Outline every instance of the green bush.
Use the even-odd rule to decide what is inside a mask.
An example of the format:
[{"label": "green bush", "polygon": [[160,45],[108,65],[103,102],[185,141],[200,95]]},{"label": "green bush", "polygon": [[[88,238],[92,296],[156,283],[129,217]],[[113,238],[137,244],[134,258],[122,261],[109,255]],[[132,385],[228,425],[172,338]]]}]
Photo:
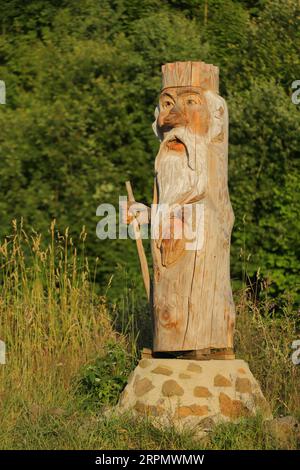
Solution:
[{"label": "green bush", "polygon": [[128,376],[135,364],[135,358],[126,350],[126,346],[120,342],[111,341],[107,344],[104,356],[95,358],[95,361],[86,366],[82,371],[79,380],[78,392],[82,399],[83,408],[89,408],[94,409],[100,406],[116,405],[120,395],[128,380]]},{"label": "green bush", "polygon": [[[7,0],[1,11],[0,60],[0,78],[6,82],[6,105],[0,107],[0,156],[2,163],[0,170],[0,238],[8,235],[11,218],[20,219],[46,236],[49,220],[55,218],[62,233],[68,225],[74,242],[84,224],[89,235],[86,241],[86,251],[91,269],[96,258],[100,259],[96,276],[97,285],[105,286],[118,265],[127,270],[129,279],[137,285],[140,299],[145,297],[134,243],[130,240],[98,240],[95,233],[97,223],[96,208],[102,203],[118,204],[118,195],[125,195],[124,181],[131,179],[136,200],[150,204],[152,197],[152,181],[154,161],[159,144],[152,131],[153,114],[161,84],[161,63],[178,60],[202,60],[219,66],[221,93],[228,102],[230,121],[229,176],[230,195],[235,215],[232,243],[231,272],[236,287],[240,288],[245,260],[252,282],[256,282],[258,269],[262,280],[272,282],[272,296],[276,297],[286,291],[295,295],[295,300],[300,302],[300,288],[297,276],[299,249],[297,237],[300,228],[299,179],[299,132],[298,127],[300,107],[291,102],[292,82],[300,77],[299,0],[267,0],[255,1],[221,0],[146,0],[142,2],[135,0],[48,0]],[[108,299],[114,301],[124,295],[117,278],[113,280]]]}]

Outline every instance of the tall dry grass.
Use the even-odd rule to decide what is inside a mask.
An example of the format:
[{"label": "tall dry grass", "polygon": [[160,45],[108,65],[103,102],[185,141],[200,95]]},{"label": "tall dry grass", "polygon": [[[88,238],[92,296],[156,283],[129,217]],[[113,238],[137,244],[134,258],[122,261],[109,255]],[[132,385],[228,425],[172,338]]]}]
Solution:
[{"label": "tall dry grass", "polygon": [[[82,366],[103,354],[109,341],[117,340],[120,347],[130,349],[123,336],[116,333],[112,326],[104,298],[96,294],[94,280],[96,274],[90,271],[84,252],[85,230],[80,235],[80,247],[76,248],[67,230],[61,235],[57,230],[54,221],[49,229],[50,242],[47,246],[40,235],[32,231],[28,234],[22,225],[14,221],[12,235],[6,238],[0,246],[0,339],[5,341],[7,350],[6,365],[0,365],[0,447],[8,448],[128,448],[201,448],[202,444],[195,442],[191,436],[186,439],[163,432],[158,432],[151,426],[115,418],[107,421],[97,410],[83,410],[74,380]],[[300,418],[300,367],[293,364],[291,358],[293,341],[300,338],[299,323],[299,312],[295,311],[289,299],[271,299],[266,292],[264,300],[258,300],[245,288],[236,295],[237,323],[235,343],[237,357],[245,359],[259,382],[275,414],[292,414]],[[270,442],[258,420],[251,420],[240,427],[226,427],[218,433],[210,445],[214,448],[272,448],[278,444]],[[119,315],[128,327],[125,334],[131,343],[131,351],[136,351],[137,331],[141,332],[140,345],[145,345],[151,330],[149,310],[140,305],[133,307],[129,302]],[[126,319],[126,313],[130,312],[130,318]]]},{"label": "tall dry grass", "polygon": [[269,298],[266,290],[264,300],[257,300],[249,288],[244,288],[241,292],[237,293],[236,298],[237,321],[235,338],[236,356],[247,361],[254,376],[258,380],[275,416],[291,414],[300,418],[300,365],[293,364],[292,357],[292,344],[294,340],[300,339],[300,315],[298,310],[293,307],[292,299],[284,296],[280,299]]},{"label": "tall dry grass", "polygon": [[50,242],[46,247],[40,234],[25,231],[23,225],[13,221],[13,233],[3,241],[0,247],[0,337],[6,344],[6,365],[0,367],[0,392],[3,400],[13,400],[14,404],[26,401],[31,407],[41,403],[48,406],[55,406],[63,401],[64,390],[67,400],[72,379],[80,367],[95,355],[101,354],[107,340],[114,336],[104,300],[95,294],[93,277],[84,254],[85,230],[80,235],[81,248],[76,249],[67,229],[63,235],[57,231],[54,220],[50,228]]}]

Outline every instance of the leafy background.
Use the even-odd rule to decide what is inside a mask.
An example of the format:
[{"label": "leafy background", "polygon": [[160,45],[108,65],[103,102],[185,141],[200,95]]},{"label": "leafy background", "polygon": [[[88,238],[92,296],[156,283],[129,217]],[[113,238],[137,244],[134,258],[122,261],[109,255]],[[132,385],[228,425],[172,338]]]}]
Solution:
[{"label": "leafy background", "polygon": [[160,68],[163,62],[181,60],[203,60],[220,66],[221,92],[228,102],[230,115],[230,155],[229,178],[231,198],[236,218],[232,239],[231,272],[234,286],[238,287],[243,279],[255,285],[260,292],[266,283],[271,283],[270,291],[274,296],[286,292],[299,302],[299,233],[300,229],[299,174],[299,116],[300,107],[291,102],[292,82],[300,77],[300,5],[298,0],[247,1],[229,0],[110,0],[34,0],[1,0],[0,53],[0,78],[6,82],[8,104],[0,107],[0,185],[0,235],[3,239],[9,232],[12,218],[23,218],[26,225],[42,232],[47,241],[50,220],[55,218],[62,233],[69,225],[71,237],[78,238],[84,224],[89,234],[85,245],[92,267],[96,256],[100,259],[96,280],[101,291],[114,275],[108,295],[114,301],[121,296],[124,283],[135,291],[138,298],[145,299],[141,282],[134,241],[98,240],[95,231],[99,218],[95,216],[97,205],[106,202],[117,204],[119,195],[125,195],[124,181],[131,179],[137,200],[151,204],[153,165],[158,143],[150,127],[161,82]]}]

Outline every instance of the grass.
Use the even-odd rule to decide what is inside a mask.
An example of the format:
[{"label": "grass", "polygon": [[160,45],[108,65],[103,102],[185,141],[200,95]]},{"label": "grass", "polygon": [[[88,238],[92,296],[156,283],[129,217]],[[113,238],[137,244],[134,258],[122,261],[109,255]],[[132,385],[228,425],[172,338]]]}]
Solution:
[{"label": "grass", "polygon": [[237,356],[247,361],[253,374],[259,381],[266,397],[272,408],[274,415],[293,415],[300,420],[300,367],[293,364],[291,357],[293,352],[292,342],[300,337],[299,311],[295,311],[289,298],[280,299],[280,308],[273,299],[267,297],[260,302],[249,298],[249,292],[243,290],[236,299],[237,315],[237,325],[235,338],[236,352]]},{"label": "grass", "polygon": [[[2,449],[248,449],[273,449],[281,446],[267,432],[259,416],[243,420],[237,424],[225,424],[216,426],[211,434],[203,439],[197,438],[193,432],[180,433],[174,428],[162,431],[153,426],[150,421],[133,419],[130,415],[118,416],[113,413],[113,407],[136,360],[136,336],[127,329],[125,335],[115,331],[104,299],[96,293],[93,280],[96,274],[90,272],[84,251],[85,231],[81,233],[81,245],[77,250],[67,231],[63,234],[58,233],[53,222],[50,228],[50,242],[47,246],[38,233],[27,234],[22,226],[13,221],[13,235],[4,240],[0,248],[0,338],[5,341],[7,350],[7,364],[0,366],[0,394],[1,412],[0,445]],[[254,300],[245,289],[236,295],[237,315],[236,344],[238,357],[246,360],[255,376],[260,382],[276,416],[291,414],[300,418],[300,368],[291,363],[291,344],[299,331],[299,316],[293,309],[289,299],[280,300],[280,306],[266,295],[263,301]],[[285,447],[296,448],[296,442],[291,442]]]},{"label": "grass", "polygon": [[[43,250],[41,236],[34,233],[29,236],[22,227],[13,222],[14,232],[0,247],[1,284],[0,305],[0,337],[6,343],[7,357],[5,366],[0,366],[0,391],[5,419],[13,424],[19,415],[19,410],[25,403],[28,408],[38,406],[43,402],[48,408],[63,406],[69,399],[69,393],[74,376],[80,367],[94,357],[103,353],[107,341],[116,337],[116,333],[112,329],[107,310],[103,299],[95,294],[83,248],[78,253],[66,231],[63,235],[55,232],[55,222],[50,227],[51,243]],[[86,235],[83,230],[81,237],[83,243]],[[3,406],[7,397],[10,406]],[[10,398],[13,394],[14,406]]]}]

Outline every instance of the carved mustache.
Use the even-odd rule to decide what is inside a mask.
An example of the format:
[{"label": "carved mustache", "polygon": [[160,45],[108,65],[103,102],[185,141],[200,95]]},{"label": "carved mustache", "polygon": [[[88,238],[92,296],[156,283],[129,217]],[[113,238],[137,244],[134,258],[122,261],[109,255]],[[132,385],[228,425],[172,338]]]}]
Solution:
[{"label": "carved mustache", "polygon": [[175,134],[172,133],[172,135],[167,137],[164,142],[166,148],[167,148],[171,150],[181,151],[179,152],[185,151],[186,155],[188,155],[188,151],[186,143],[184,142],[182,138],[180,138]]}]

